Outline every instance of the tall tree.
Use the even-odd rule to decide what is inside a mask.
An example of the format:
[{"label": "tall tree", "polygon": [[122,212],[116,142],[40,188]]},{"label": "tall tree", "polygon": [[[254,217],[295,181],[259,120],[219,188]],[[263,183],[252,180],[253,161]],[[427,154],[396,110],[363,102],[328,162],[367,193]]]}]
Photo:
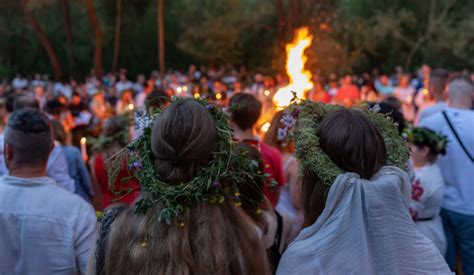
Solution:
[{"label": "tall tree", "polygon": [[114,44],[114,48],[112,64],[112,71],[115,72],[117,71],[117,68],[120,50],[121,27],[122,15],[122,0],[116,0],[116,8],[115,25]]},{"label": "tall tree", "polygon": [[94,68],[95,72],[98,77],[102,76],[103,72],[102,57],[102,39],[103,39],[99,21],[94,5],[93,0],[86,0],[87,12],[93,33],[94,37],[94,55],[93,60]]},{"label": "tall tree", "polygon": [[28,0],[21,0],[22,9],[32,28],[39,41],[47,53],[49,59],[54,71],[55,78],[58,79],[62,76],[62,69],[56,54],[52,45],[50,41],[44,32],[36,17],[32,11],[28,7]]},{"label": "tall tree", "polygon": [[70,13],[69,6],[69,0],[60,0],[60,7],[62,11],[63,17],[63,27],[66,39],[67,51],[67,56],[70,70],[71,74],[75,76],[77,72],[76,71],[76,65],[73,47],[73,37],[71,27]]},{"label": "tall tree", "polygon": [[159,68],[161,75],[164,75],[165,71],[165,61],[164,34],[164,25],[163,8],[164,10],[163,4],[163,0],[158,0],[156,1],[157,7],[157,27],[158,35],[157,33],[158,39],[157,43],[158,47],[158,56]]}]

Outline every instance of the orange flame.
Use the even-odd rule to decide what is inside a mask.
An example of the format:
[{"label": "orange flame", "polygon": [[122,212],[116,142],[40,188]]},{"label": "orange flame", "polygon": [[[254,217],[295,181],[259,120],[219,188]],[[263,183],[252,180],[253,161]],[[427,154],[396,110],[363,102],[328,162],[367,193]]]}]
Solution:
[{"label": "orange flame", "polygon": [[313,83],[311,80],[312,74],[307,70],[305,70],[305,64],[308,58],[304,55],[304,51],[311,45],[313,37],[309,33],[308,27],[303,27],[296,30],[296,36],[292,42],[286,45],[287,60],[286,65],[286,70],[289,77],[289,83],[287,86],[280,88],[274,96],[273,101],[277,108],[283,108],[289,106],[294,97],[293,92],[296,93],[296,97],[299,99],[305,99],[305,91],[309,90],[313,88]]}]

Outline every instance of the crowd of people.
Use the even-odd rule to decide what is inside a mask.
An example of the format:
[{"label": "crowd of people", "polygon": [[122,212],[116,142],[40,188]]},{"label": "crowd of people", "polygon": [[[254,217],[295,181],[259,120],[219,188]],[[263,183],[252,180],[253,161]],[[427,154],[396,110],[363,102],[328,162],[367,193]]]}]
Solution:
[{"label": "crowd of people", "polygon": [[[298,123],[298,116],[276,108],[272,100],[274,94],[288,83],[286,76],[247,72],[245,68],[191,66],[185,71],[139,75],[133,83],[124,69],[98,77],[93,70],[83,82],[65,78],[55,82],[40,74],[26,78],[19,74],[0,83],[0,204],[0,274],[86,274],[298,274],[303,273],[348,274],[427,274],[474,273],[474,74],[433,69],[424,64],[414,76],[397,68],[392,75],[377,70],[359,75],[330,76],[325,80],[313,77],[314,87],[304,94],[310,102],[344,106],[328,113],[314,128],[318,141],[284,140]],[[405,167],[387,166],[390,159],[389,143],[381,129],[357,108],[367,108],[388,117],[411,153]],[[327,185],[316,171],[327,166],[308,168],[297,146],[316,145],[342,172]],[[237,178],[230,184],[224,171],[233,171],[232,154],[243,155],[256,168],[250,184]],[[123,156],[129,143],[143,139],[151,162],[130,162]],[[195,187],[216,156],[229,156],[229,162],[210,173],[206,186]],[[144,182],[136,173],[143,173],[160,183],[160,192],[170,192],[173,196],[156,195],[151,182]],[[212,199],[189,195],[190,190],[199,190],[199,194],[211,194]],[[170,220],[157,219],[168,210],[173,214]],[[229,118],[225,126],[217,123],[220,114]],[[233,130],[230,137],[223,135],[226,126]],[[232,152],[222,151],[227,143],[232,144]],[[145,205],[144,214],[136,213]]]}]

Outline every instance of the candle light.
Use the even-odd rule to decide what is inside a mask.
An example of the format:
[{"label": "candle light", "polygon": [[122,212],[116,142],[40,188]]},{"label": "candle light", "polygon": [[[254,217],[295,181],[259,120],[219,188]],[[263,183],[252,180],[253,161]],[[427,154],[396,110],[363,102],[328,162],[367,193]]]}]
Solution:
[{"label": "candle light", "polygon": [[270,95],[270,91],[269,90],[265,90],[264,93],[265,96],[269,96]]},{"label": "candle light", "polygon": [[195,99],[199,99],[200,98],[200,94],[199,93],[195,93],[194,96]]},{"label": "candle light", "polygon": [[261,128],[262,132],[266,132],[264,133],[268,132],[269,128],[270,128],[271,124],[270,122],[267,122],[263,124]]},{"label": "candle light", "polygon": [[179,95],[182,91],[182,88],[180,87],[177,88],[177,92]]},{"label": "candle light", "polygon": [[183,86],[182,89],[185,93],[188,89],[187,86]]},{"label": "candle light", "polygon": [[81,153],[83,160],[86,161],[88,160],[87,147],[86,148],[87,141],[86,137],[82,137],[80,141]]},{"label": "candle light", "polygon": [[216,93],[215,97],[216,97],[217,100],[220,100],[222,98],[222,94],[220,93]]},{"label": "candle light", "polygon": [[128,108],[131,112],[134,108],[134,105],[132,104],[128,104]]}]

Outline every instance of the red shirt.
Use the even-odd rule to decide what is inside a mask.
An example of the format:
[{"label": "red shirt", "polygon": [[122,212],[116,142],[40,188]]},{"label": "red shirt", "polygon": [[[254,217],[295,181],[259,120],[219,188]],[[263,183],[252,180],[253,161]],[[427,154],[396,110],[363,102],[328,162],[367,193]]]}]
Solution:
[{"label": "red shirt", "polygon": [[335,97],[337,103],[347,106],[351,106],[355,104],[355,102],[359,100],[360,98],[360,92],[357,86],[353,85],[342,85],[338,91],[337,95]]},{"label": "red shirt", "polygon": [[134,178],[129,180],[125,182],[122,182],[122,179],[130,177],[130,174],[127,168],[125,162],[119,173],[115,182],[115,192],[112,192],[109,187],[107,171],[105,167],[103,156],[100,152],[96,157],[94,166],[93,168],[100,188],[103,194],[103,208],[109,207],[108,206],[113,203],[118,202],[129,204],[133,204],[140,194],[140,186],[138,180]]},{"label": "red shirt", "polygon": [[257,140],[242,140],[246,143],[257,148],[260,153],[265,166],[265,173],[271,175],[268,181],[264,186],[264,194],[272,204],[274,207],[278,203],[278,199],[277,195],[268,185],[273,178],[278,184],[275,189],[282,187],[286,182],[283,170],[283,165],[282,158],[280,153],[277,149]]}]

